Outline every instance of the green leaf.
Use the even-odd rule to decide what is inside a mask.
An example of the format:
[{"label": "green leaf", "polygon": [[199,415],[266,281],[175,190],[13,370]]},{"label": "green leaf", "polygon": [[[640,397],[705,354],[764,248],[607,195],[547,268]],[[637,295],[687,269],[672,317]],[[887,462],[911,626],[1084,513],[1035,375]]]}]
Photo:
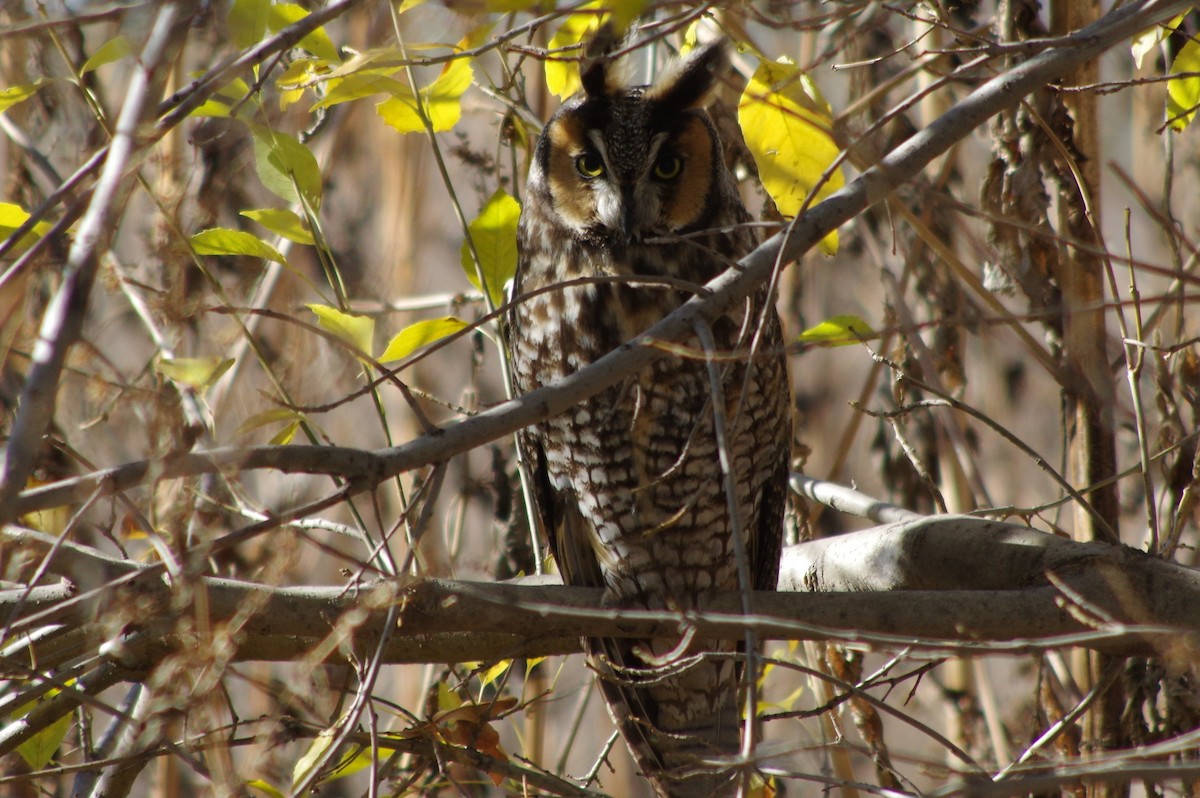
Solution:
[{"label": "green leaf", "polygon": [[630,24],[642,16],[648,4],[646,0],[608,0],[605,5],[610,12],[617,34],[622,36]]},{"label": "green leaf", "polygon": [[267,442],[271,445],[285,446],[291,443],[300,427],[300,421],[293,421],[282,429]]},{"label": "green leaf", "polygon": [[822,322],[802,332],[796,339],[801,342],[829,346],[841,346],[855,344],[877,337],[877,333],[862,319],[854,315],[838,315]]},{"label": "green leaf", "polygon": [[[67,712],[17,747],[19,753],[31,770],[41,770],[49,764],[58,750],[69,729],[73,714]],[[51,689],[46,695],[39,699],[16,709],[12,714],[12,718],[20,718],[32,711],[41,703],[49,700],[60,693],[60,689]]]},{"label": "green leaf", "polygon": [[438,682],[437,708],[439,712],[447,712],[457,709],[462,706],[463,700],[454,692],[450,688],[444,680]]},{"label": "green leaf", "polygon": [[334,742],[333,730],[324,730],[312,741],[307,751],[296,763],[293,769],[293,789],[306,779],[317,765],[327,750]]},{"label": "green leaf", "polygon": [[124,35],[117,35],[100,46],[85,62],[80,70],[80,75],[86,74],[108,64],[124,58],[132,52],[132,47]]},{"label": "green leaf", "polygon": [[235,0],[229,12],[228,25],[235,46],[241,49],[247,48],[259,42],[265,34],[271,14],[271,0]]},{"label": "green leaf", "polygon": [[468,327],[467,323],[455,317],[448,316],[443,318],[420,321],[408,326],[390,340],[385,349],[378,359],[384,363],[400,360],[421,348],[444,338]]},{"label": "green leaf", "polygon": [[[420,90],[419,99],[429,120],[435,133],[452,129],[461,116],[461,96],[472,83],[474,75],[468,59],[464,57],[449,61],[437,79],[427,87]],[[417,100],[408,88],[397,82],[391,97],[377,105],[376,111],[387,124],[402,133],[419,132],[425,129],[418,111]]]},{"label": "green leaf", "polygon": [[247,787],[264,793],[271,798],[285,798],[284,793],[267,782],[261,779],[254,779],[246,783]]},{"label": "green leaf", "polygon": [[[394,74],[406,65],[412,62],[411,57],[405,52],[397,48],[389,47],[365,49],[353,55],[329,73],[329,79],[342,78],[355,74],[370,74],[386,76]],[[414,45],[411,49],[419,49]]]},{"label": "green leaf", "polygon": [[252,432],[265,426],[287,421],[288,425],[297,425],[305,418],[297,411],[287,408],[273,408],[254,415],[244,421],[235,432],[235,436],[240,437],[245,436]]},{"label": "green leaf", "polygon": [[486,0],[485,5],[488,12],[501,14],[514,13],[530,10],[537,4],[538,0]]},{"label": "green leaf", "polygon": [[28,99],[42,86],[47,82],[43,79],[39,79],[32,83],[18,85],[3,89],[0,89],[0,115],[9,108]]},{"label": "green leaf", "polygon": [[[319,27],[300,40],[299,46],[321,59],[331,63],[340,63],[340,58],[336,47],[323,27]],[[274,33],[308,16],[310,12],[301,6],[291,3],[277,3],[270,7],[267,25],[269,30]]]},{"label": "green leaf", "polygon": [[462,266],[470,282],[479,290],[486,290],[494,305],[502,305],[504,298],[504,284],[515,275],[517,260],[517,226],[520,213],[520,206],[516,199],[509,195],[501,188],[494,193],[477,216],[469,225],[469,234],[479,258],[483,279],[486,284],[486,289],[479,282],[480,275],[475,266],[468,243],[464,240],[460,254]]},{"label": "green leaf", "polygon": [[[0,241],[7,239],[29,219],[29,214],[20,206],[12,203],[0,202]],[[24,235],[13,250],[17,252],[23,251],[31,246],[51,229],[52,225],[44,221],[35,224],[32,230]]]},{"label": "green leaf", "polygon": [[[1200,37],[1192,37],[1178,52],[1171,65],[1170,72],[1180,76],[1170,78],[1167,85],[1168,95],[1166,106],[1166,117],[1172,130],[1183,131],[1196,116],[1197,106],[1200,102],[1200,71]],[[1180,73],[1192,73],[1185,76]]]},{"label": "green leaf", "polygon": [[332,307],[316,304],[305,305],[317,316],[319,326],[346,342],[360,351],[369,355],[372,351],[375,321],[371,317],[349,314]]},{"label": "green leaf", "polygon": [[1131,44],[1131,51],[1136,67],[1141,68],[1144,56],[1161,43],[1182,21],[1186,14],[1180,14],[1168,22],[1151,27],[1134,38]]},{"label": "green leaf", "polygon": [[282,264],[287,263],[279,251],[249,232],[233,230],[225,228],[211,228],[194,234],[189,239],[195,252],[199,255],[242,255],[270,260]]},{"label": "green leaf", "polygon": [[[785,60],[775,63],[763,59],[748,84],[738,104],[738,119],[746,142],[755,160],[764,187],[783,216],[794,217],[800,212],[809,193],[818,185],[814,203],[844,186],[845,179],[840,166],[822,183],[823,176],[841,152],[831,136],[832,116],[829,107],[816,86],[804,72]],[[837,247],[837,234],[835,230],[822,240],[821,247],[826,254],[835,254]]]},{"label": "green leaf", "polygon": [[190,116],[200,118],[210,117],[217,118],[226,118],[230,116],[231,108],[228,104],[213,99],[209,99],[188,114]]},{"label": "green leaf", "polygon": [[320,207],[324,182],[317,161],[308,148],[292,136],[258,125],[252,125],[256,166],[260,180],[267,189],[286,201],[297,202],[302,197],[314,210]]},{"label": "green leaf", "polygon": [[314,245],[315,241],[312,234],[308,229],[304,221],[295,213],[287,209],[258,209],[242,211],[240,215],[250,218],[268,230],[288,240],[301,244]]},{"label": "green leaf", "polygon": [[563,100],[576,93],[581,87],[579,72],[579,59],[583,54],[583,48],[558,52],[560,50],[578,45],[599,28],[605,16],[598,12],[603,3],[591,2],[581,7],[580,11],[565,18],[562,24],[551,38],[547,46],[553,55],[544,64],[548,90]]},{"label": "green leaf", "polygon": [[190,386],[203,392],[213,385],[234,363],[234,359],[214,356],[198,358],[159,358],[155,368],[166,377],[176,382]]}]

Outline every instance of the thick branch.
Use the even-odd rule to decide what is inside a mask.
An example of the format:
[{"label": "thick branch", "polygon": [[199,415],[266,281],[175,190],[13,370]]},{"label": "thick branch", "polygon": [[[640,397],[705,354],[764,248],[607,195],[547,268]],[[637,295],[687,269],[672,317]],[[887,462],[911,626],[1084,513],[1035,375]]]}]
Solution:
[{"label": "thick branch", "polygon": [[[545,577],[511,583],[482,583],[428,580],[405,585],[383,581],[353,590],[342,586],[278,588],[216,578],[197,578],[191,590],[203,590],[212,622],[235,620],[240,659],[286,660],[304,657],[325,641],[330,656],[346,645],[364,650],[382,633],[386,606],[397,605],[400,617],[384,654],[388,662],[487,660],[577,651],[579,636],[678,638],[687,627],[699,637],[739,639],[748,623],[763,639],[803,639],[969,651],[1008,652],[1070,644],[1143,655],[1187,644],[1187,635],[1200,634],[1200,572],[1120,547],[1078,543],[1021,527],[965,517],[936,517],[894,524],[788,548],[777,593],[755,595],[758,616],[742,616],[738,593],[712,595],[701,613],[629,611],[604,608],[599,591],[564,587]],[[138,584],[137,597],[163,608],[132,633],[125,668],[144,669],[176,644],[173,587],[157,575]],[[73,600],[63,585],[0,593],[0,606],[74,628],[89,625],[120,598],[106,594],[102,607]],[[70,571],[84,566],[89,549],[76,546],[61,552]],[[36,533],[9,534],[11,541],[43,549],[52,543]],[[38,645],[41,667],[54,667],[53,640]],[[119,569],[117,561],[97,558],[90,571]]]}]

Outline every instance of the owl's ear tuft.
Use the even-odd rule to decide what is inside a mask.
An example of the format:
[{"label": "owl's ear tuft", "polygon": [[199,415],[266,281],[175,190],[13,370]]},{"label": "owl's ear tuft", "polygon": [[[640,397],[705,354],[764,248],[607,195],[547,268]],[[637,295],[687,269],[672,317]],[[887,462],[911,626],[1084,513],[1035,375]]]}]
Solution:
[{"label": "owl's ear tuft", "polygon": [[606,22],[596,32],[587,45],[584,59],[580,69],[580,78],[583,89],[587,96],[594,99],[602,98],[617,90],[623,79],[613,54],[620,46],[620,38],[611,22]]},{"label": "owl's ear tuft", "polygon": [[709,42],[698,47],[667,70],[662,76],[646,93],[647,99],[668,107],[681,109],[706,105],[718,81],[728,71],[730,64],[727,40],[723,38]]},{"label": "owl's ear tuft", "polygon": [[611,64],[610,60],[606,56],[594,59],[589,59],[581,66],[580,77],[582,86],[585,93],[589,98],[598,99],[605,97],[608,93],[608,87],[607,72]]}]

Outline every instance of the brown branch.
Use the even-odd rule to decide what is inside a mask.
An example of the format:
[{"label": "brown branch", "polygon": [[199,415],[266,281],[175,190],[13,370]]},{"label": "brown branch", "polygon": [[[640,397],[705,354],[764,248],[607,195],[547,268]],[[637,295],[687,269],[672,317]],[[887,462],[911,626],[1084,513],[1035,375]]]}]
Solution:
[{"label": "brown branch", "polygon": [[[794,260],[843,223],[880,201],[994,114],[1017,103],[1021,97],[1146,28],[1190,6],[1186,0],[1153,0],[1112,11],[1097,23],[1067,38],[1070,44],[1042,54],[989,81],[844,188],[796,219],[787,232],[774,236],[732,268],[708,284],[708,294],[690,300],[639,337],[565,379],[399,446],[360,454],[358,462],[365,470],[348,473],[363,491],[399,473],[446,460],[564,411],[645,367],[666,351],[653,343],[688,338],[698,320],[712,321],[766,283],[777,264]],[[125,489],[145,481],[151,473],[174,476],[207,472],[217,467],[264,468],[319,474],[331,473],[330,459],[344,454],[321,447],[284,447],[277,455],[269,452],[270,446],[245,449],[222,449],[157,465],[143,461],[24,492],[17,498],[14,512],[18,515],[82,499],[98,488],[107,491]]]},{"label": "brown branch", "polygon": [[[365,646],[379,638],[388,606],[396,606],[399,618],[383,657],[389,662],[456,662],[575,652],[579,636],[678,637],[685,626],[701,637],[739,639],[749,625],[763,639],[831,640],[857,644],[976,652],[1018,652],[1068,644],[1128,653],[1160,653],[1188,645],[1185,635],[1200,632],[1200,572],[1123,548],[1077,543],[1022,527],[966,517],[935,517],[908,521],[790,547],[784,556],[778,592],[755,595],[756,615],[742,615],[738,593],[712,595],[702,613],[622,610],[602,607],[600,591],[563,587],[550,576],[498,584],[429,579],[404,585],[390,581],[355,587],[274,587],[226,579],[196,578],[194,589],[203,589],[213,623],[237,618],[238,659],[291,660],[309,654],[324,641],[331,652],[346,644]],[[158,576],[139,580],[138,598],[162,609],[134,630],[122,665],[131,670],[145,669],[175,646],[172,585]],[[102,601],[79,602],[63,584],[0,593],[0,606],[76,629],[89,626],[113,600],[109,590]],[[48,536],[7,528],[4,535],[17,544],[44,550],[52,543]],[[63,551],[68,571],[85,566],[91,549],[76,546]],[[57,662],[53,637],[37,644],[40,667],[53,668]],[[116,561],[98,558],[89,572],[112,572]],[[151,571],[149,567],[128,565],[129,571]]]}]

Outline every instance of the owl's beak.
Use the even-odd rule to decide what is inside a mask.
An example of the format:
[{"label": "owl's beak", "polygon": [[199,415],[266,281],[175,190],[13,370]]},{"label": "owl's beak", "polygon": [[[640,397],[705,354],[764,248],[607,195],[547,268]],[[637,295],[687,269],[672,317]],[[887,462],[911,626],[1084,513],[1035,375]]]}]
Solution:
[{"label": "owl's beak", "polygon": [[627,245],[633,241],[639,225],[634,194],[635,187],[633,183],[623,183],[621,187],[622,202],[621,207],[621,225],[620,232],[623,242]]}]

